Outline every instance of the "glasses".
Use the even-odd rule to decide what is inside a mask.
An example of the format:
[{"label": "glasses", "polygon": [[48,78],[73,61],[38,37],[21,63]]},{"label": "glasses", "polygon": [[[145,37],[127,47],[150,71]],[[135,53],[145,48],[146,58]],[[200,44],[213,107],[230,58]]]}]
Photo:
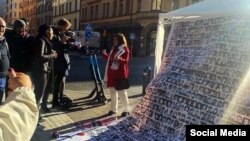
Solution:
[{"label": "glasses", "polygon": [[7,26],[1,25],[0,24],[0,28],[5,28]]}]

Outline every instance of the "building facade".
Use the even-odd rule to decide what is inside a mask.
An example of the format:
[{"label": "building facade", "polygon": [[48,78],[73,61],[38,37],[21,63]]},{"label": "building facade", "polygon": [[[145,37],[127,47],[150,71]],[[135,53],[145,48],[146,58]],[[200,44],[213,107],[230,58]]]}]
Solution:
[{"label": "building facade", "polygon": [[43,24],[53,25],[52,18],[53,9],[52,6],[52,0],[37,0],[36,11],[36,17],[38,26],[42,25]]},{"label": "building facade", "polygon": [[4,18],[5,20],[6,16],[6,0],[0,0],[0,17]]},{"label": "building facade", "polygon": [[38,24],[37,26],[36,11],[36,0],[21,0],[20,7],[21,5],[21,12],[19,17],[21,17],[26,18],[29,22],[29,32],[33,34],[36,32],[37,28]]},{"label": "building facade", "polygon": [[71,30],[79,30],[79,23],[80,5],[80,0],[53,0],[53,5],[52,3],[53,11],[53,25],[56,25],[57,21],[62,18],[64,18],[70,21],[72,24]]},{"label": "building facade", "polygon": [[6,0],[6,22],[8,26],[9,26],[13,25],[14,21],[15,20],[21,17],[22,17],[22,4],[21,6],[22,0]]},{"label": "building facade", "polygon": [[[189,5],[201,0],[81,0],[80,21],[80,26],[83,30],[85,25],[91,23],[96,31],[102,32],[104,31],[108,33],[108,35],[102,38],[106,38],[109,48],[112,44],[112,37],[113,33],[120,32],[124,34],[127,38],[129,46],[133,56],[147,56],[154,55],[156,40],[157,22],[158,24],[159,13],[167,12]],[[103,46],[103,44],[100,45]]]}]

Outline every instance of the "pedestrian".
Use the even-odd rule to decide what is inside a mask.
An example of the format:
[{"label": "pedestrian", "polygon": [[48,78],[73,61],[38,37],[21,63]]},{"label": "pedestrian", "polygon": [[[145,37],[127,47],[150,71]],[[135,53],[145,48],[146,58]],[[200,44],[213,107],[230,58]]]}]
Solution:
[{"label": "pedestrian", "polygon": [[9,67],[9,56],[8,45],[6,40],[4,36],[5,30],[6,28],[6,24],[4,20],[0,16],[0,56],[1,54],[0,61],[0,105],[2,104],[3,98],[4,97],[6,84],[7,74],[8,71],[7,71]]},{"label": "pedestrian", "polygon": [[114,36],[113,41],[113,45],[111,50],[109,54],[107,54],[106,50],[103,50],[102,53],[105,60],[107,60],[104,81],[108,82],[107,83],[107,87],[110,89],[111,103],[111,108],[108,114],[108,115],[112,115],[117,113],[118,111],[118,94],[119,96],[123,107],[123,111],[121,115],[123,117],[128,116],[130,111],[129,104],[128,100],[127,89],[120,90],[116,90],[115,88],[115,84],[119,79],[124,78],[128,78],[129,72],[129,67],[128,65],[130,56],[130,52],[128,47],[127,46],[127,42],[125,36],[119,33]]},{"label": "pedestrian", "polygon": [[14,22],[13,26],[13,30],[6,32],[5,36],[9,46],[10,58],[10,67],[12,67],[15,71],[22,72],[28,74],[30,74],[32,69],[33,63],[33,59],[34,49],[32,45],[34,40],[33,41],[33,37],[28,34],[26,34],[26,22],[20,19],[16,19]]},{"label": "pedestrian", "polygon": [[64,19],[60,19],[57,23],[57,27],[53,28],[54,32],[55,35],[52,41],[53,45],[53,49],[58,53],[58,57],[55,59],[54,64],[54,86],[52,103],[52,107],[55,108],[60,106],[58,102],[59,98],[59,97],[63,97],[63,93],[66,81],[66,77],[68,76],[70,67],[70,60],[68,52],[70,47],[70,44],[67,43],[70,37],[66,34],[70,27],[71,27],[71,23],[68,20]]},{"label": "pedestrian", "polygon": [[18,140],[26,141],[30,141],[37,126],[38,120],[38,109],[37,107],[34,93],[32,89],[32,84],[30,79],[28,75],[24,74],[25,73],[16,72],[12,69],[9,69],[9,73],[8,88],[10,90],[8,94],[9,95],[6,100],[4,104],[0,107],[0,140],[3,141],[20,141]]},{"label": "pedestrian", "polygon": [[32,72],[32,76],[34,80],[35,89],[35,93],[38,106],[40,105],[40,102],[42,98],[41,110],[45,112],[49,112],[50,111],[48,107],[47,106],[47,102],[49,94],[52,90],[52,85],[53,85],[52,81],[53,63],[53,59],[54,61],[57,57],[57,53],[56,52],[52,50],[52,45],[51,41],[53,37],[53,31],[51,26],[44,24],[39,27],[39,31],[38,35],[35,40],[35,49],[36,47],[35,56],[34,67]]}]

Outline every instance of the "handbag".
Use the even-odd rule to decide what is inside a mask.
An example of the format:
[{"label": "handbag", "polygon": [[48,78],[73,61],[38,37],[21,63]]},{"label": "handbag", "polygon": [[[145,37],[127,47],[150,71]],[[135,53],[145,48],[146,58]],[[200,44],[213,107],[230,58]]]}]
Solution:
[{"label": "handbag", "polygon": [[130,87],[129,80],[126,78],[121,78],[116,81],[114,86],[116,90],[121,90],[128,89]]}]

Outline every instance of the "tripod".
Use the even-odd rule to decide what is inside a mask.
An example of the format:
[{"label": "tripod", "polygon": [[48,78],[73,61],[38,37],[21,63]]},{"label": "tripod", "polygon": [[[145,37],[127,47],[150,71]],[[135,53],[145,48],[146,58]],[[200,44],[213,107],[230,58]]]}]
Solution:
[{"label": "tripod", "polygon": [[92,99],[95,101],[96,100],[101,103],[105,104],[107,100],[107,99],[104,93],[103,88],[103,81],[102,81],[99,69],[99,66],[97,60],[96,54],[91,52],[88,52],[85,54],[89,56],[89,66],[92,78],[93,78],[95,84],[95,88],[92,91],[89,96],[86,97],[90,98],[93,97],[94,95],[96,96]]}]

